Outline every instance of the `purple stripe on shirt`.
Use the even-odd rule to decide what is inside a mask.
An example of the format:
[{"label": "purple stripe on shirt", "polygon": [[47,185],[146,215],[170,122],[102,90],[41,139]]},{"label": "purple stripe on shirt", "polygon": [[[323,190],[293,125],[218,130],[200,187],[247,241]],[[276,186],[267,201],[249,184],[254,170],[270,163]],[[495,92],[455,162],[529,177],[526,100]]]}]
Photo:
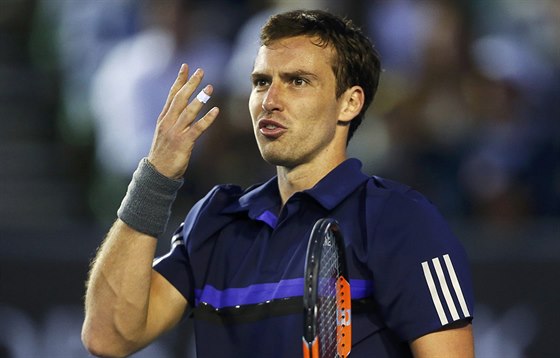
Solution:
[{"label": "purple stripe on shirt", "polygon": [[278,217],[273,213],[268,210],[265,210],[264,212],[259,215],[256,219],[264,222],[267,224],[272,228],[276,228]]},{"label": "purple stripe on shirt", "polygon": [[350,281],[351,295],[352,299],[362,299],[373,295],[373,283],[371,280],[367,280],[351,279]]},{"label": "purple stripe on shirt", "polygon": [[[195,304],[197,305],[201,302],[207,303],[216,308],[230,307],[240,305],[246,305],[262,303],[267,301],[292,297],[302,296],[303,292],[304,282],[303,278],[289,279],[274,283],[257,284],[241,288],[231,288],[223,290],[219,290],[207,284],[202,290],[195,290]],[[373,292],[372,282],[365,280],[351,280],[351,294],[353,299],[358,299],[370,296]]]},{"label": "purple stripe on shirt", "polygon": [[196,290],[195,294],[197,299],[196,303],[205,302],[217,308],[240,305],[246,305],[264,302],[271,300],[297,296],[301,296],[303,291],[303,278],[284,280],[274,283],[257,284],[241,288],[231,288],[223,290],[219,290],[209,285],[205,286],[202,291]]}]

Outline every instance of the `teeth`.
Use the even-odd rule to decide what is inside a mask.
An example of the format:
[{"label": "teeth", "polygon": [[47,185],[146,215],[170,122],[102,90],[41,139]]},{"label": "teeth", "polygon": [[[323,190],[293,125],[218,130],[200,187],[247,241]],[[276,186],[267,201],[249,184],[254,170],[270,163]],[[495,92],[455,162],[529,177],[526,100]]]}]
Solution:
[{"label": "teeth", "polygon": [[275,129],[277,128],[275,125],[269,124],[267,125],[266,126],[267,129],[272,129],[270,130]]}]

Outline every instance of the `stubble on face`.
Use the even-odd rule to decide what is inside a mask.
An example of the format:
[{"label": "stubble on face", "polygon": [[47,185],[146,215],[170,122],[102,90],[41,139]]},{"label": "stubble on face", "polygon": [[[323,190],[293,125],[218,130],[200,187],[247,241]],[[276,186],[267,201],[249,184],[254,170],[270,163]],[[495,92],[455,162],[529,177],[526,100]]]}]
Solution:
[{"label": "stubble on face", "polygon": [[[313,161],[322,156],[328,158],[333,150],[331,145],[335,135],[337,118],[339,109],[336,98],[336,80],[332,67],[333,50],[329,47],[321,47],[310,37],[300,36],[276,41],[260,49],[256,59],[253,74],[253,88],[249,104],[256,140],[264,160],[271,164],[289,168]],[[285,128],[279,137],[265,135],[267,130],[262,130],[262,123],[269,123],[271,129],[277,124]]]}]

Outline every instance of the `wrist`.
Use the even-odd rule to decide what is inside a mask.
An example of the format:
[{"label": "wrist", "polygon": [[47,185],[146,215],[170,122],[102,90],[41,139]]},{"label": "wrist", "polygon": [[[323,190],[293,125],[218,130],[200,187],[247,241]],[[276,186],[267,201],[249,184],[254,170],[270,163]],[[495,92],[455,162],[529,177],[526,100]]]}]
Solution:
[{"label": "wrist", "polygon": [[143,158],[140,162],[136,170],[133,175],[126,194],[117,213],[118,217],[129,226],[138,231],[157,238],[165,231],[171,212],[171,207],[176,197],[178,191],[183,183],[183,179],[173,179],[169,178],[157,171],[155,167],[149,162],[147,158]]}]

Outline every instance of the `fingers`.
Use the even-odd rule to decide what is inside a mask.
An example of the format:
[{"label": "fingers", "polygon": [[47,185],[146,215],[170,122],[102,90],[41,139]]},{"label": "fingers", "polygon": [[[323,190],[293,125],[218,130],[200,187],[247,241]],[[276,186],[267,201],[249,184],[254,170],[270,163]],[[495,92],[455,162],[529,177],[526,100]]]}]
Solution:
[{"label": "fingers", "polygon": [[[178,133],[188,131],[204,105],[210,98],[213,92],[213,87],[210,85],[205,86],[189,103],[189,100],[196,89],[200,84],[204,75],[203,70],[199,68],[188,79],[188,66],[184,63],[180,69],[176,80],[170,89],[169,94],[159,119],[158,127],[164,131],[172,129]],[[201,129],[205,130],[213,121],[218,112],[217,108],[211,113],[209,112],[203,117],[204,119],[200,125],[197,125],[197,130]]]},{"label": "fingers", "polygon": [[202,80],[204,73],[202,69],[197,69],[189,79],[182,86],[176,93],[172,100],[168,110],[165,116],[166,117],[177,119],[188,105],[189,99],[193,93],[200,84]]},{"label": "fingers", "polygon": [[192,100],[181,113],[175,125],[181,129],[184,129],[191,125],[200,111],[204,105],[210,98],[213,91],[213,87],[211,85],[207,85],[204,89],[199,92],[195,99]]},{"label": "fingers", "polygon": [[209,85],[205,86],[197,95],[193,96],[193,94],[201,82],[204,74],[202,70],[198,69],[189,77],[187,65],[182,65],[176,80],[169,92],[166,102],[158,120],[149,155],[150,162],[163,174],[169,177],[175,178],[183,175],[190,160],[190,156],[193,148],[200,135],[206,131],[215,120],[219,112],[218,108],[213,108],[209,111],[199,120],[195,122],[206,101],[208,101],[213,92],[213,87]]},{"label": "fingers", "polygon": [[166,115],[173,100],[179,90],[183,87],[187,80],[188,76],[188,64],[182,64],[179,71],[178,75],[175,81],[170,89],[166,102],[159,117],[158,116],[158,121],[162,119]]},{"label": "fingers", "polygon": [[219,113],[219,107],[213,107],[210,111],[193,125],[188,129],[192,135],[192,139],[196,141],[200,135],[206,131],[213,123],[217,117]]},{"label": "fingers", "polygon": [[214,107],[195,123],[194,123],[204,105],[210,99],[214,89],[211,85],[207,85],[189,102],[190,99],[202,80],[204,73],[202,69],[197,69],[187,81],[187,76],[186,65],[182,65],[178,78],[170,91],[170,96],[166,104],[165,123],[165,127],[177,133],[183,133],[188,138],[194,142],[215,120],[219,112],[218,108]]}]

